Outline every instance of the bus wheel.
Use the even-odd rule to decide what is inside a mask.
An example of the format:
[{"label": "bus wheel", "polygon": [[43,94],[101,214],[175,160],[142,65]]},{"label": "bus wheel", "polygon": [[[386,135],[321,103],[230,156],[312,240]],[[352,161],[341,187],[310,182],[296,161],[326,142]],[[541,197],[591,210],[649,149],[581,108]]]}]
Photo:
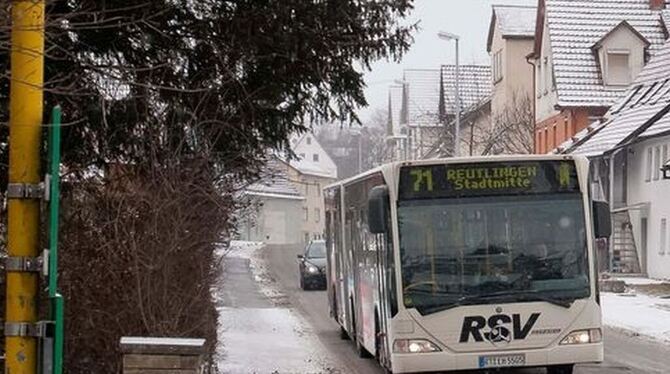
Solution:
[{"label": "bus wheel", "polygon": [[384,361],[381,355],[382,355],[382,349],[381,345],[382,343],[380,334],[380,330],[378,314],[376,310],[375,311],[375,350],[374,355],[375,357],[382,366],[383,368],[384,364]]},{"label": "bus wheel", "polygon": [[347,332],[344,328],[345,327],[340,326],[339,335],[340,339],[345,340],[349,340],[349,336]]},{"label": "bus wheel", "polygon": [[574,365],[570,364],[568,365],[561,365],[551,366],[547,367],[547,374],[571,374],[573,373]]},{"label": "bus wheel", "polygon": [[339,312],[337,302],[337,297],[334,285],[330,288],[333,290],[332,293],[332,315],[335,321],[339,324]]},{"label": "bus wheel", "polygon": [[357,336],[356,341],[356,349],[357,353],[360,358],[369,358],[373,357],[371,355],[362,344],[358,338]]}]

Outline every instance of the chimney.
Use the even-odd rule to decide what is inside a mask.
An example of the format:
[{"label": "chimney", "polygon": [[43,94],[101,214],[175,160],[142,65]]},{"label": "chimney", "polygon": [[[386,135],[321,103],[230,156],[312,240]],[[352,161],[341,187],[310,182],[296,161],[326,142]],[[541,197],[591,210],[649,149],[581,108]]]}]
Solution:
[{"label": "chimney", "polygon": [[650,8],[650,9],[654,10],[658,10],[665,9],[665,0],[649,0]]}]

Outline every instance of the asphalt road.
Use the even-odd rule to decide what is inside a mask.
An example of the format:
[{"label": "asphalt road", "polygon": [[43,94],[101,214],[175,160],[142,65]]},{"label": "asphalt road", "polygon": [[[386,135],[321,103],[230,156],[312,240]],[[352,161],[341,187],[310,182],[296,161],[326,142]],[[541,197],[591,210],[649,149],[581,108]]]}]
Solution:
[{"label": "asphalt road", "polygon": [[[263,257],[267,262],[269,272],[277,283],[278,288],[287,296],[288,301],[306,320],[311,326],[311,330],[326,348],[342,370],[353,374],[382,373],[375,360],[358,358],[353,345],[350,341],[344,341],[339,338],[338,327],[328,314],[327,298],[325,291],[303,291],[299,289],[296,255],[302,250],[298,248],[269,246],[263,249]],[[605,346],[605,362],[598,365],[581,365],[574,371],[578,374],[606,373],[649,374],[661,374],[670,372],[670,346],[657,343],[622,331],[606,328],[604,332]],[[533,374],[544,373],[544,370],[523,370],[516,373]]]}]

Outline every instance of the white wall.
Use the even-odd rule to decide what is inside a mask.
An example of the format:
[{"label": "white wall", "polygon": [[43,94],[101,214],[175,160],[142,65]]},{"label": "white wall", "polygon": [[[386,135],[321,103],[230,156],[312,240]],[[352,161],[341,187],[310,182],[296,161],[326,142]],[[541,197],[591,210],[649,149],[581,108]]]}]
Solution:
[{"label": "white wall", "polygon": [[[535,77],[535,91],[533,95],[536,101],[536,122],[539,122],[558,113],[554,106],[558,103],[558,97],[555,88],[552,84],[551,74],[553,71],[553,64],[549,33],[549,27],[545,21],[544,28],[540,60],[536,60]],[[547,59],[547,65],[544,64],[545,58]]]},{"label": "white wall", "polygon": [[[656,147],[659,147],[661,158],[663,153],[663,147],[667,146],[667,153],[670,158],[670,136],[666,136],[655,139],[644,141],[633,146],[628,154],[628,206],[643,203],[649,203],[649,210],[632,210],[630,215],[639,256],[642,235],[641,230],[641,221],[645,216],[648,222],[647,235],[647,270],[649,277],[670,279],[670,180],[662,180],[662,172],[658,172],[658,179],[654,179],[654,170],[655,166],[653,162]],[[647,161],[647,150],[651,147],[652,151],[652,176],[650,181],[646,181]],[[661,253],[661,219],[666,219],[665,251]]]},{"label": "white wall", "polygon": [[[288,176],[295,189],[301,193],[305,198],[301,202],[300,214],[297,220],[291,222],[293,225],[299,228],[300,232],[301,242],[306,242],[312,239],[319,239],[323,237],[325,229],[325,207],[323,193],[323,188],[331,183],[335,182],[335,178],[327,178],[309,174],[302,173],[295,168],[289,167],[286,170]],[[304,209],[308,209],[306,218],[305,213]]]},{"label": "white wall", "polygon": [[301,212],[302,200],[298,199],[268,198],[266,197],[252,197],[254,206],[258,209],[254,212],[249,212],[248,216],[244,217],[240,217],[240,226],[238,227],[240,239],[252,241],[261,241],[271,244],[281,245],[290,244],[297,244],[302,242],[301,234],[301,226],[295,223],[301,220]]},{"label": "white wall", "polygon": [[[337,179],[337,166],[322,146],[318,142],[313,134],[308,133],[299,138],[294,138],[291,145],[293,150],[301,159],[297,161],[292,161],[291,165],[303,171],[309,170],[313,172],[317,172],[321,171],[328,177]],[[317,155],[318,160],[314,160],[314,155]]]},{"label": "white wall", "polygon": [[533,51],[534,39],[525,39],[511,38],[503,39],[498,27],[496,25],[491,46],[491,68],[493,72],[494,59],[496,52],[501,51],[502,55],[502,80],[493,83],[492,92],[492,110],[493,118],[498,118],[503,110],[512,105],[516,104],[514,100],[519,100],[525,97],[533,100],[533,83],[534,79],[533,72],[533,66],[528,63],[525,57]]}]

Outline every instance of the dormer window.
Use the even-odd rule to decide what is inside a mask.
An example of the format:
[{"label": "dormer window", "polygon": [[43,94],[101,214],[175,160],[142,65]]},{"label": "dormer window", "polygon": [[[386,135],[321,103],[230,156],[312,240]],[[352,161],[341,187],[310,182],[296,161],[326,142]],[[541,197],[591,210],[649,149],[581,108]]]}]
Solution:
[{"label": "dormer window", "polygon": [[615,87],[619,86],[624,87],[631,84],[644,65],[645,61],[645,56],[650,45],[649,41],[626,21],[622,21],[608,32],[601,37],[591,48],[595,55],[597,64],[599,65],[603,85]]},{"label": "dormer window", "polygon": [[627,50],[608,50],[606,58],[605,74],[605,80],[607,85],[615,86],[619,85],[626,86],[632,82],[632,78],[630,62],[630,52]]}]

